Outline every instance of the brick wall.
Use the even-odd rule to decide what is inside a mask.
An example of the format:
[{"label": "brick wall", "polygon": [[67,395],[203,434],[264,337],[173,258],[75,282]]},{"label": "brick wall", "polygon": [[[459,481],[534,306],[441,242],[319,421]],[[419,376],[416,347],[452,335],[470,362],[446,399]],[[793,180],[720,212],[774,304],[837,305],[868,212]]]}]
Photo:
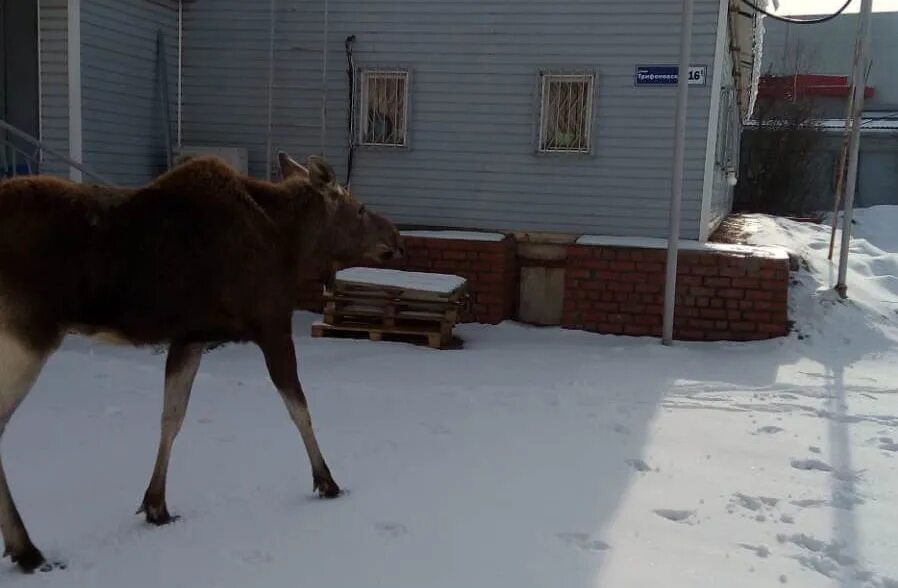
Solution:
[{"label": "brick wall", "polygon": [[[787,303],[789,270],[788,259],[715,251],[685,251],[679,255],[674,337],[681,340],[755,340],[784,336],[788,331]],[[666,250],[604,246],[570,245],[567,252],[566,277],[562,325],[566,328],[589,330],[600,333],[661,336]]]},{"label": "brick wall", "polygon": [[[406,256],[402,262],[385,265],[394,269],[459,275],[467,279],[471,299],[470,310],[462,314],[462,321],[495,324],[514,317],[518,288],[518,273],[515,240],[510,236],[498,242],[424,237],[404,237]],[[310,283],[302,287],[302,294],[297,302],[297,308],[317,312],[322,311],[321,283]]]}]

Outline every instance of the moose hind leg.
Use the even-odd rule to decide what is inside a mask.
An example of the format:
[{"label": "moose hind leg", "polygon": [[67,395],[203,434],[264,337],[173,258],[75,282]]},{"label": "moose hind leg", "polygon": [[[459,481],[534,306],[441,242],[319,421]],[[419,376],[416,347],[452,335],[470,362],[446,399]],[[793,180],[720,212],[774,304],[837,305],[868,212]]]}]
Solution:
[{"label": "moose hind leg", "polygon": [[167,472],[172,446],[184,420],[193,384],[202,357],[203,349],[202,344],[183,344],[173,343],[169,349],[166,362],[163,408],[160,439],[153,473],[138,513],[145,513],[147,523],[158,525],[165,525],[177,519],[169,514],[165,498]]},{"label": "moose hind leg", "polygon": [[[37,351],[15,337],[0,330],[0,440],[11,416],[30,390],[40,371],[49,352]],[[4,542],[4,556],[8,555],[23,571],[30,572],[44,564],[45,560],[42,554],[31,541],[11,494],[2,464],[0,459],[0,529]]]},{"label": "moose hind leg", "polygon": [[261,346],[272,381],[285,403],[291,417],[298,428],[308,454],[313,473],[313,490],[318,492],[321,497],[334,498],[340,494],[340,489],[331,474],[319,447],[312,425],[306,399],[298,377],[295,351],[291,337],[287,334],[266,340]]}]

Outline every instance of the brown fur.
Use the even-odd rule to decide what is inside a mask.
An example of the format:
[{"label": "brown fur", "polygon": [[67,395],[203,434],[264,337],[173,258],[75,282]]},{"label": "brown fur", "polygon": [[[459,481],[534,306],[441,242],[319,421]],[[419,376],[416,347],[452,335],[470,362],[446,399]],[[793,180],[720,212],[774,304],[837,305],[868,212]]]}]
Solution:
[{"label": "brown fur", "polygon": [[[83,185],[47,177],[20,178],[0,183],[0,342],[22,359],[0,362],[0,434],[46,357],[53,351],[65,333],[72,330],[138,345],[170,345],[162,433],[156,467],[142,506],[149,522],[163,524],[171,520],[165,502],[165,477],[171,444],[180,427],[199,359],[196,350],[221,342],[254,342],[262,349],[271,377],[298,427],[312,463],[315,486],[324,497],[340,493],[320,453],[297,374],[290,324],[297,285],[309,277],[329,280],[336,269],[361,262],[388,260],[403,253],[397,230],[388,220],[368,211],[336,181],[331,167],[321,159],[310,157],[308,169],[282,154],[280,159],[284,181],[274,184],[239,175],[218,158],[193,157],[142,189],[120,190]],[[44,559],[30,541],[13,504],[0,466],[0,525],[7,551],[24,569],[32,569]]]},{"label": "brown fur", "polygon": [[391,223],[372,213],[357,214],[360,204],[337,184],[315,184],[311,179],[293,176],[278,185],[240,176],[216,158],[194,158],[140,190],[116,190],[76,184],[48,177],[14,179],[0,185],[0,298],[13,312],[8,316],[16,333],[41,348],[66,329],[112,332],[135,344],[156,344],[172,342],[255,341],[276,323],[286,329],[300,276],[328,276],[336,266],[350,265],[384,251],[399,251],[398,235]]}]

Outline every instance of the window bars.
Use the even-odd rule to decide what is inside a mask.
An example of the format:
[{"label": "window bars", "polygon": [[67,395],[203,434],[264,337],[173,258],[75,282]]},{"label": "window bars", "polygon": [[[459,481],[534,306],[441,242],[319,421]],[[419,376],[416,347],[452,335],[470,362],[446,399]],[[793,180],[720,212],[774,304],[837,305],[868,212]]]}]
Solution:
[{"label": "window bars", "polygon": [[546,153],[589,153],[592,148],[591,136],[595,87],[595,74],[555,74],[548,73],[540,75],[540,111],[538,151]]},{"label": "window bars", "polygon": [[404,147],[408,146],[408,114],[409,72],[404,70],[375,70],[360,71],[359,130],[359,140],[362,145],[371,146]]}]

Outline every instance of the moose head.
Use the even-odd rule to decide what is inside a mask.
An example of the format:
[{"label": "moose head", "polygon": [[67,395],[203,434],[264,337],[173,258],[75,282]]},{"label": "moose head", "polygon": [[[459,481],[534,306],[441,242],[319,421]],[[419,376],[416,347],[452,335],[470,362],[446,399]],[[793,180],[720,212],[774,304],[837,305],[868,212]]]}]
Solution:
[{"label": "moose head", "polygon": [[345,186],[340,185],[332,168],[325,159],[315,156],[310,156],[305,167],[281,151],[279,158],[281,173],[285,183],[295,183],[297,190],[312,190],[323,203],[325,212],[321,229],[322,242],[320,246],[337,266],[346,267],[365,262],[382,263],[399,259],[404,256],[404,248],[398,231],[394,225],[384,217],[367,209]]}]

